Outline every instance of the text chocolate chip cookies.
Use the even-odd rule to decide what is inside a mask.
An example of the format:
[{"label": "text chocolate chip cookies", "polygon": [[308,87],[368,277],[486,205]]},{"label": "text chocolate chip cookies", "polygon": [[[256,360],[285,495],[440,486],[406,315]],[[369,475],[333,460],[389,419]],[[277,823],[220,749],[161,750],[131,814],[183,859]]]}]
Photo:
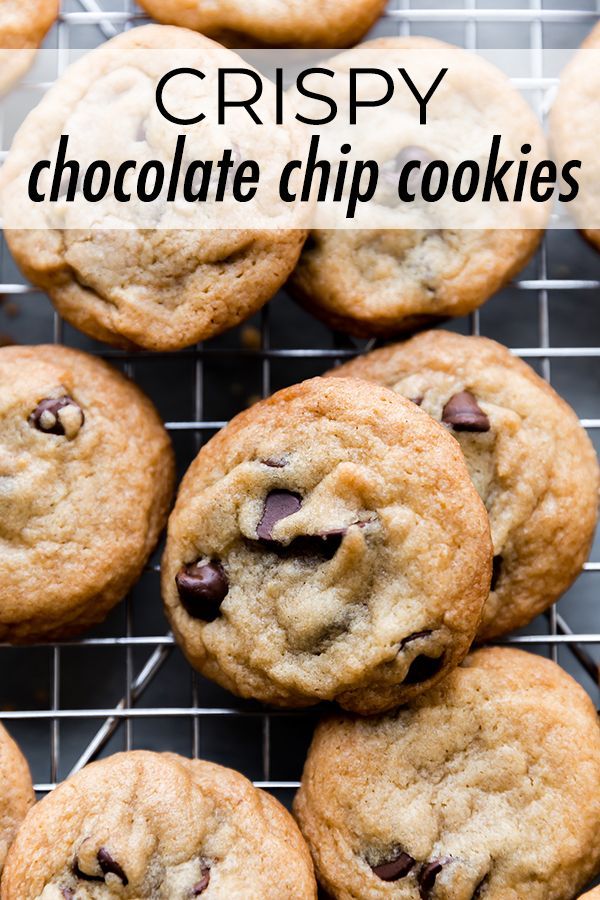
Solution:
[{"label": "text chocolate chip cookies", "polygon": [[405,701],[439,680],[464,657],[477,629],[491,577],[491,547],[487,517],[466,470],[458,445],[441,425],[392,391],[353,379],[314,379],[280,392],[239,415],[203,448],[185,477],[170,521],[162,571],[162,589],[168,616],[191,664],[235,693],[277,704],[296,706],[336,699],[343,707],[369,714]]},{"label": "text chocolate chip cookies", "polygon": [[312,852],[319,879],[337,900],[392,898],[414,900],[572,900],[600,867],[600,733],[595,710],[586,692],[553,662],[521,651],[495,648],[475,652],[439,685],[392,715],[366,719],[337,717],[317,727],[294,808]]},{"label": "text chocolate chip cookies", "polygon": [[8,850],[21,823],[35,799],[30,775],[27,763],[16,744],[0,724],[0,868],[1,873]]},{"label": "text chocolate chip cookies", "polygon": [[600,160],[596,151],[597,123],[600,112],[600,23],[592,31],[582,46],[582,52],[577,53],[562,74],[556,99],[551,112],[551,135],[553,147],[558,160],[577,159],[583,161],[579,176],[581,186],[579,195],[572,205],[576,219],[582,225],[584,236],[600,250],[600,229],[585,227],[597,211],[600,201]]},{"label": "text chocolate chip cookies", "polygon": [[[39,228],[18,228],[5,232],[10,249],[28,279],[47,292],[62,317],[89,335],[120,347],[140,346],[152,350],[174,350],[221,333],[251,315],[277,292],[295,265],[307,232],[295,228],[251,231],[246,222],[239,228],[193,228],[187,217],[179,218],[178,205],[165,203],[160,209],[160,222],[151,217],[147,228],[137,228],[137,203],[114,204],[95,228],[80,228],[78,206],[64,202],[35,207],[42,220]],[[194,32],[166,26],[149,26],[129,31],[81,59],[66,71],[22,125],[0,176],[6,220],[19,219],[32,166],[44,156],[54,159],[60,134],[69,134],[75,161],[93,152],[105,159],[173,158],[175,138],[155,104],[156,73],[178,67],[181,58],[202,68],[203,61],[215,67],[215,52],[221,66],[242,64],[238,56]],[[238,134],[187,129],[205,153],[223,152],[223,143],[244,139]],[[132,215],[136,227],[110,229],[109,222],[124,223]],[[207,86],[200,98],[204,106],[210,102],[211,88]],[[70,190],[71,169],[66,172],[64,191]],[[122,123],[116,136],[113,127],[115,118]],[[277,131],[282,142],[284,128]]]},{"label": "text chocolate chip cookies", "polygon": [[6,90],[26,71],[33,61],[35,48],[39,46],[58,15],[59,0],[0,0],[0,95]]},{"label": "text chocolate chip cookies", "polygon": [[170,441],[152,404],[138,388],[105,363],[86,354],[57,346],[5,347],[0,352],[0,640],[19,642],[70,636],[103,619],[111,607],[122,598],[137,579],[164,525],[173,489],[174,465]]},{"label": "text chocolate chip cookies", "polygon": [[[360,336],[388,336],[422,327],[449,316],[461,316],[481,305],[523,267],[538,246],[546,216],[538,209],[532,216],[535,227],[489,228],[468,227],[468,215],[457,212],[452,228],[438,226],[434,212],[424,225],[402,229],[321,229],[312,232],[290,281],[292,290],[304,306],[330,326]],[[398,60],[414,70],[421,51],[435,60],[442,52],[449,68],[430,102],[428,125],[423,127],[414,113],[414,98],[408,91],[387,114],[390,121],[382,121],[382,140],[392,185],[397,182],[400,169],[411,160],[426,163],[438,158],[456,166],[456,146],[472,147],[474,156],[496,130],[516,158],[524,141],[545,156],[545,139],[530,107],[503,74],[480,58],[429,38],[385,38],[361,46],[376,59],[377,50],[398,54]],[[348,53],[328,62],[334,71],[361,60],[358,52],[348,62]],[[429,64],[437,74],[440,63]],[[402,222],[399,200],[397,221]],[[406,210],[414,215],[414,203]],[[390,145],[391,136],[397,140],[395,146]],[[415,170],[412,181],[420,176]]]},{"label": "text chocolate chip cookies", "polygon": [[316,900],[316,888],[309,852],[290,814],[270,795],[253,787],[243,775],[215,764],[174,755],[138,751],[116,755],[86,767],[42,800],[28,815],[9,854],[0,894],[3,900],[87,900],[123,896],[145,900],[176,900],[201,896],[258,900]]},{"label": "text chocolate chip cookies", "polygon": [[250,4],[243,0],[230,0],[216,3],[211,0],[195,0],[191,3],[186,0],[141,0],[141,4],[156,20],[169,24],[182,26],[199,31],[230,46],[240,46],[335,47],[345,47],[356,42],[369,30],[385,7],[386,0],[297,0],[255,0]]},{"label": "text chocolate chip cookies", "polygon": [[499,344],[484,338],[462,336],[442,331],[429,331],[406,342],[376,351],[330,372],[332,376],[365,378],[394,389],[444,424],[460,443],[469,471],[489,514],[494,546],[494,562],[491,589],[478,635],[485,640],[526,624],[550,605],[573,583],[588,555],[597,518],[599,473],[595,450],[572,409],[532,369]]}]

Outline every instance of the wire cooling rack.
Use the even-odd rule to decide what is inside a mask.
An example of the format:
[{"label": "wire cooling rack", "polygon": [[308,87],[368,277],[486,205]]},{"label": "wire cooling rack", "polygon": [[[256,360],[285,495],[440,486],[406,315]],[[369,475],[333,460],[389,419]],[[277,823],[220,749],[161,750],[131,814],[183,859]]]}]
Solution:
[{"label": "wire cooling rack", "polygon": [[[133,592],[102,627],[78,641],[22,648],[0,646],[0,714],[29,757],[38,792],[43,793],[93,759],[118,750],[142,747],[201,756],[239,769],[288,803],[296,787],[317,712],[274,711],[235,698],[191,672],[167,629],[160,600],[158,552]],[[283,386],[319,373],[366,348],[320,325],[281,294],[251,322],[211,342],[177,354],[122,353],[93,342],[63,323],[53,312],[48,300],[24,282],[3,242],[0,248],[0,338],[21,343],[61,342],[103,355],[136,379],[157,403],[175,443],[181,473],[203,443],[239,409]],[[522,276],[470,317],[446,326],[467,333],[481,333],[502,341],[537,368],[577,410],[594,441],[600,443],[600,259],[576,233],[550,232],[537,256]],[[556,82],[543,76],[542,49],[576,47],[600,16],[600,0],[562,4],[548,0],[466,0],[453,3],[413,0],[392,0],[374,34],[427,34],[467,47],[517,47],[530,50],[531,74],[521,85],[544,117],[551,103]],[[526,629],[506,641],[552,657],[573,674],[599,704],[600,614],[595,573],[600,572],[599,542],[580,579],[560,603]],[[59,20],[46,45],[60,49],[94,47],[119,32],[147,21],[131,0],[64,0]],[[39,96],[48,85],[32,81],[29,89]],[[2,157],[9,144],[0,122]]]}]

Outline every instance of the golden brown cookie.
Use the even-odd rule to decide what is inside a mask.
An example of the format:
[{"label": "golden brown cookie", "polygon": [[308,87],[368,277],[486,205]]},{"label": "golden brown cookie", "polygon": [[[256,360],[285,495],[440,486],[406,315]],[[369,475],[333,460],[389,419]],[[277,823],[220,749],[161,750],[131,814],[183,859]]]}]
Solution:
[{"label": "golden brown cookie", "polygon": [[8,850],[22,821],[35,800],[29,769],[26,761],[17,745],[0,724],[0,874],[2,871]]},{"label": "golden brown cookie", "polygon": [[524,625],[553,603],[573,583],[588,556],[596,524],[600,478],[597,457],[591,442],[570,406],[524,362],[513,356],[507,348],[486,338],[471,337],[435,330],[361,357],[328,373],[333,376],[364,378],[393,389],[414,402],[447,427],[460,444],[472,478],[489,514],[494,546],[494,575],[478,636],[482,641]]},{"label": "golden brown cookie", "polygon": [[[389,336],[433,324],[450,316],[461,316],[477,308],[521,270],[539,245],[547,213],[536,208],[530,220],[531,203],[523,220],[536,227],[495,229],[466,228],[470,215],[457,212],[455,228],[441,227],[436,221],[436,204],[431,204],[431,226],[401,229],[314,230],[307,242],[290,282],[294,294],[308,310],[332,327],[359,336]],[[429,103],[427,128],[420,126],[411,92],[398,91],[379,135],[374,135],[370,153],[380,139],[382,159],[394,169],[417,159],[423,166],[438,158],[455,167],[465,159],[465,148],[469,148],[484,168],[493,133],[499,132],[507,159],[519,159],[522,142],[530,141],[537,157],[547,155],[544,135],[530,106],[501,72],[480,57],[427,37],[382,38],[360,46],[386,55],[388,68],[393,54],[414,73],[420,51],[424,51],[425,83],[430,84],[429,68],[436,72],[444,62],[450,68]],[[328,67],[337,73],[360,64],[360,53],[342,55],[329,61]]]},{"label": "golden brown cookie", "polygon": [[[277,292],[295,265],[307,232],[296,229],[221,229],[184,227],[176,204],[150,205],[158,218],[149,228],[138,228],[138,205],[115,203],[114,218],[132,217],[133,228],[111,230],[101,208],[96,229],[80,229],[77,204],[46,203],[37,210],[42,228],[7,230],[6,236],[11,252],[27,278],[48,293],[58,312],[74,326],[95,338],[122,347],[140,346],[153,350],[174,350],[221,333],[251,315]],[[30,168],[41,158],[54,159],[60,134],[71,134],[70,142],[81,141],[79,160],[86,149],[115,165],[129,158],[173,159],[176,129],[170,131],[154,100],[157,71],[181,65],[182,56],[188,65],[211,65],[220,50],[219,65],[240,65],[240,58],[211,41],[188,30],[156,25],[130,30],[86,55],[67,70],[20,127],[0,177],[6,222],[20,222],[30,206],[26,201]],[[200,158],[215,151],[215,159],[241,136],[200,126],[188,129],[188,153],[193,154],[193,138]],[[204,104],[215,101],[214,77],[190,101]],[[116,136],[113,123],[116,117],[121,123]],[[66,226],[56,227],[64,213]]]},{"label": "golden brown cookie", "polygon": [[577,220],[582,224],[584,235],[596,248],[600,248],[600,229],[586,228],[599,206],[600,200],[600,162],[596,148],[596,124],[600,115],[600,24],[597,24],[583,44],[581,50],[566,67],[561,76],[558,92],[550,115],[551,138],[554,152],[561,164],[574,159],[582,161],[582,167],[577,173],[580,186],[579,196],[570,204]]},{"label": "golden brown cookie", "polygon": [[465,657],[478,626],[491,575],[491,548],[487,516],[468,475],[458,445],[438,423],[392,391],[353,379],[314,379],[286,389],[240,414],[203,448],[185,476],[170,522],[162,570],[162,586],[167,615],[190,663],[236,694],[286,706],[302,706],[330,699],[360,713],[373,713],[403,702],[438,681]]},{"label": "golden brown cookie", "polygon": [[29,67],[33,63],[35,49],[39,46],[58,15],[59,9],[59,0],[0,0],[0,95],[9,88]]},{"label": "golden brown cookie", "polygon": [[250,3],[239,0],[140,0],[140,5],[158,21],[168,24],[183,26],[203,33],[229,46],[247,46],[318,47],[341,48],[356,43],[372,26],[385,8],[386,0],[254,0]]},{"label": "golden brown cookie", "polygon": [[0,566],[0,640],[17,642],[66,637],[102,620],[138,579],[165,523],[174,484],[174,462],[170,441],[153,405],[134,384],[104,362],[83,353],[56,345],[29,347],[0,348]]},{"label": "golden brown cookie", "polygon": [[489,648],[474,653],[435,688],[389,716],[364,719],[337,717],[324,722],[315,731],[294,810],[313,854],[318,878],[336,900],[571,900],[600,869],[600,733],[596,711],[585,691],[557,665],[536,655],[505,648]]},{"label": "golden brown cookie", "polygon": [[600,887],[597,887],[586,893],[581,896],[581,900],[598,900],[600,897]]},{"label": "golden brown cookie", "polygon": [[310,856],[293,818],[271,795],[259,790],[238,772],[209,762],[186,759],[177,755],[135,751],[116,755],[87,766],[42,800],[28,815],[9,854],[0,891],[1,900],[105,900],[129,897],[138,900],[184,900],[202,895],[229,900],[316,900],[316,888]]}]

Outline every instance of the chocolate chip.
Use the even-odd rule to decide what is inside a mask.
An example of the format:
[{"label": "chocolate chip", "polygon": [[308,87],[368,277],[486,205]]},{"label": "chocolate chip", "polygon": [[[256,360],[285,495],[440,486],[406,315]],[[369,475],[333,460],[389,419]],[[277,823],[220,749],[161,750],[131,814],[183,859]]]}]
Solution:
[{"label": "chocolate chip", "polygon": [[208,622],[212,622],[219,616],[221,604],[228,593],[229,587],[227,576],[220,562],[216,561],[202,564],[197,562],[184,566],[178,573],[175,579],[181,603],[190,616]]},{"label": "chocolate chip", "polygon": [[462,391],[452,396],[444,407],[442,415],[442,422],[457,431],[486,432],[490,430],[490,424],[489,419],[479,406],[474,395],[468,391]]},{"label": "chocolate chip", "polygon": [[98,851],[97,856],[98,862],[104,875],[113,874],[120,879],[124,886],[128,886],[128,879],[124,871],[117,861],[113,859],[109,852],[103,846]]},{"label": "chocolate chip", "polygon": [[438,875],[439,875],[446,861],[442,860],[434,860],[421,868],[417,876],[420,890],[420,897],[424,900],[429,900],[431,893]]},{"label": "chocolate chip", "polygon": [[199,896],[205,891],[209,884],[210,880],[210,869],[207,867],[203,867],[201,871],[201,879],[192,887],[191,892],[191,896]]},{"label": "chocolate chip", "polygon": [[408,398],[412,403],[420,407],[424,399],[424,395],[419,395],[419,396]]},{"label": "chocolate chip", "polygon": [[[56,399],[48,398],[41,401],[29,417],[29,423],[38,430],[48,434],[73,437],[84,423],[85,417],[83,412],[76,402],[67,396]],[[67,415],[61,411],[71,408]]]},{"label": "chocolate chip", "polygon": [[288,465],[288,461],[283,457],[270,457],[262,460],[262,464],[268,467],[275,468],[283,468]]},{"label": "chocolate chip", "polygon": [[399,650],[402,650],[407,644],[416,640],[430,636],[433,633],[429,630],[430,631],[424,631],[413,633],[402,639],[399,646]]},{"label": "chocolate chip", "polygon": [[438,674],[444,663],[444,654],[436,659],[425,655],[419,655],[414,658],[402,683],[409,685],[418,684],[429,680]]},{"label": "chocolate chip", "polygon": [[299,494],[285,490],[273,490],[267,496],[265,500],[262,516],[257,528],[257,535],[260,540],[268,541],[272,541],[272,535],[273,527],[281,520],[299,511],[302,504],[302,499]]},{"label": "chocolate chip", "polygon": [[472,896],[471,900],[479,900],[483,895],[484,890],[489,881],[489,872],[481,880],[477,886]]},{"label": "chocolate chip", "polygon": [[448,856],[443,858],[434,860],[422,866],[417,875],[417,879],[420,889],[420,894],[421,900],[430,900],[432,891],[434,887],[437,877],[445,866],[453,861],[453,857]]},{"label": "chocolate chip", "polygon": [[408,854],[401,851],[397,857],[387,862],[371,867],[374,874],[382,880],[388,882],[396,881],[406,876],[411,870],[415,864],[415,860]]},{"label": "chocolate chip", "polygon": [[492,572],[491,587],[491,591],[495,591],[496,588],[501,575],[501,572],[503,561],[502,555],[498,555],[493,558]]},{"label": "chocolate chip", "polygon": [[422,147],[411,145],[403,148],[397,153],[391,164],[386,165],[383,169],[384,179],[392,186],[396,189],[398,186],[399,176],[405,166],[409,163],[415,161],[421,164],[420,168],[412,168],[406,182],[407,189],[411,193],[416,193],[422,180],[425,167],[433,161],[433,157]]},{"label": "chocolate chip", "polygon": [[73,863],[73,870],[76,877],[83,880],[88,881],[104,881],[104,875],[99,875],[89,874],[81,869],[78,856],[76,856]]},{"label": "chocolate chip", "polygon": [[71,900],[75,897],[75,893],[73,889],[66,887],[62,888],[61,887],[61,892],[64,899],[65,900]]}]

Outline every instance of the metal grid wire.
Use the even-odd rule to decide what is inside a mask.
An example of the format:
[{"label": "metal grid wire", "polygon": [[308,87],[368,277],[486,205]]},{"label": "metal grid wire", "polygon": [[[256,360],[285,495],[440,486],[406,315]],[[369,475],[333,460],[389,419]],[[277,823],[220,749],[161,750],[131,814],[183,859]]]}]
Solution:
[{"label": "metal grid wire", "polygon": [[[158,590],[158,562],[151,562],[137,591],[103,630],[73,642],[16,650],[3,645],[0,650],[0,716],[17,736],[33,764],[37,790],[42,793],[101,754],[143,746],[205,756],[242,769],[257,783],[287,800],[297,786],[301,762],[315,720],[315,712],[274,711],[233,698],[192,673],[180,657],[171,635],[163,633]],[[234,378],[255,380],[259,395],[317,372],[366,349],[303,318],[301,327],[290,329],[311,338],[295,347],[281,321],[304,314],[286,302],[263,309],[253,330],[237,329],[238,337],[214,341],[169,357],[186,370],[185,379],[177,379],[177,395],[186,392],[188,415],[166,408],[167,427],[188,462],[205,440],[229,418],[231,402],[216,407],[213,394]],[[563,323],[576,318],[578,310],[592,310],[592,322],[600,288],[600,261],[574,233],[562,237],[549,234],[529,271],[509,288],[512,301],[486,323],[486,307],[452,326],[474,334],[484,333],[505,342],[503,330],[491,326],[505,315],[523,319],[513,351],[531,362],[549,382],[555,366],[571,363],[584,366],[583,373],[598,398],[600,346],[585,344],[590,327]],[[504,35],[508,47],[514,35],[531,52],[531,77],[519,81],[544,117],[551,102],[556,81],[544,77],[541,53],[548,40],[574,47],[599,18],[600,0],[588,0],[588,8],[564,9],[551,0],[505,0],[502,5],[485,0],[463,0],[463,5],[419,0],[392,0],[376,33],[433,34],[472,49]],[[576,595],[506,642],[523,645],[563,663],[599,701],[598,619],[594,622],[594,586],[585,593],[579,613]],[[136,380],[143,366],[170,373],[167,354],[125,354],[90,342],[68,329],[38,293],[21,281],[4,246],[0,262],[0,327],[8,326],[17,342],[39,342],[40,325],[53,315],[52,340],[81,346],[108,357]],[[68,47],[92,46],[146,20],[131,0],[64,0],[55,33],[60,66]],[[600,439],[600,410],[588,406],[582,424]],[[566,241],[572,249],[567,265],[554,266],[554,254]],[[569,399],[577,406],[579,384],[566,375],[562,383],[573,389]],[[551,312],[554,297],[560,298],[561,316],[554,327]],[[600,571],[600,560],[588,562],[582,580]],[[64,654],[77,654],[64,677]],[[43,92],[47,84],[31,84],[32,91]],[[1,309],[22,313],[13,321]],[[37,689],[49,673],[48,691]],[[274,340],[273,315],[280,316]],[[60,748],[68,730],[67,754]],[[148,620],[148,607],[159,611]],[[171,686],[183,689],[173,698]]]}]

